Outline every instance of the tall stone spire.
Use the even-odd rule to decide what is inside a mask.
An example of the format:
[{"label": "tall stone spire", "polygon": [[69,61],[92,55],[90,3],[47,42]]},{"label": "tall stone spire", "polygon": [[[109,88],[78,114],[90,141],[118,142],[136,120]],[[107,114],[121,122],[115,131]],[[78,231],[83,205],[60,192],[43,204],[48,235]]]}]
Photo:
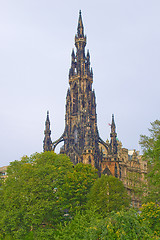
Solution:
[{"label": "tall stone spire", "polygon": [[[71,66],[69,72],[69,89],[67,94],[66,103],[65,128],[64,134],[62,136],[59,141],[64,140],[64,151],[71,159],[75,164],[79,162],[89,163],[98,168],[101,154],[99,148],[99,136],[97,126],[97,118],[96,111],[95,94],[92,89],[93,77],[93,73],[90,67],[90,56],[89,51],[85,53],[86,40],[86,36],[84,34],[84,29],[82,19],[81,10],[79,14],[77,33],[75,36],[75,43],[76,51],[72,50],[71,59]],[[55,145],[53,142],[53,149]]]},{"label": "tall stone spire", "polygon": [[84,37],[84,31],[82,19],[81,13],[81,9],[79,12],[79,17],[77,31],[77,37],[82,38]]},{"label": "tall stone spire", "polygon": [[116,127],[114,119],[114,114],[112,114],[112,118],[111,129],[110,138],[111,136],[110,146],[110,150],[111,154],[117,154],[117,138]]},{"label": "tall stone spire", "polygon": [[63,151],[66,155],[70,157],[71,161],[75,164],[82,162],[86,164],[90,164],[98,169],[99,173],[101,172],[102,154],[98,145],[101,144],[106,148],[107,152],[109,151],[109,144],[107,145],[99,136],[97,124],[96,101],[95,93],[92,88],[93,78],[93,71],[91,67],[89,50],[85,52],[86,41],[86,37],[84,33],[84,29],[82,19],[81,10],[79,13],[77,32],[75,36],[75,44],[76,50],[72,50],[71,57],[71,66],[69,70],[69,88],[67,92],[66,101],[65,125],[65,129],[62,135],[59,139],[52,143],[53,151],[60,142],[64,142]]},{"label": "tall stone spire", "polygon": [[86,40],[86,36],[84,34],[84,29],[82,20],[81,11],[79,13],[79,17],[77,30],[77,34],[75,36],[75,45],[77,50],[76,53],[76,70],[77,74],[82,76],[85,75],[86,71],[86,61],[85,52]]},{"label": "tall stone spire", "polygon": [[47,111],[47,117],[45,123],[45,129],[44,133],[45,135],[43,143],[43,148],[44,152],[47,151],[51,151],[52,149],[52,143],[50,135],[51,135],[50,124],[49,115],[49,111]]}]

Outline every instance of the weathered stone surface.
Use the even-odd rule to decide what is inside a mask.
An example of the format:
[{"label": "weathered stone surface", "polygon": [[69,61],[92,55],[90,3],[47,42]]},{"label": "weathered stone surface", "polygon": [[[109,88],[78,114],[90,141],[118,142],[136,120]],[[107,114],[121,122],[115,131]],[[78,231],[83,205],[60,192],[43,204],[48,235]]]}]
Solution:
[{"label": "weathered stone surface", "polygon": [[65,128],[64,132],[58,140],[52,143],[50,136],[51,133],[50,128],[49,116],[47,113],[44,143],[44,151],[49,151],[54,150],[57,145],[58,144],[63,141],[64,145],[61,150],[61,153],[65,153],[70,157],[71,161],[75,164],[82,162],[86,164],[90,164],[98,169],[100,174],[112,175],[120,179],[124,184],[132,198],[133,204],[139,206],[139,201],[134,192],[134,186],[139,185],[144,181],[144,177],[147,172],[147,163],[141,160],[141,157],[137,151],[129,151],[128,149],[122,148],[122,144],[117,139],[116,126],[114,118],[114,115],[112,115],[111,131],[110,136],[110,142],[102,140],[99,135],[97,125],[96,102],[95,92],[92,88],[93,78],[93,72],[90,66],[90,56],[89,51],[85,55],[86,37],[84,34],[84,30],[81,13],[80,11],[77,32],[75,39],[76,54],[73,49],[71,56],[71,66],[69,72],[69,88],[67,92],[66,101]]}]

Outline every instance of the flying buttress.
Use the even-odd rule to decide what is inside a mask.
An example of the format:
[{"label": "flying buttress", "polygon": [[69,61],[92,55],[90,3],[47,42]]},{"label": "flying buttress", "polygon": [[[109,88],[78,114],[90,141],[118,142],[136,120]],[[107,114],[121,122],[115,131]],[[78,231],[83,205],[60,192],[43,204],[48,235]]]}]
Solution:
[{"label": "flying buttress", "polygon": [[63,135],[57,140],[52,143],[52,150],[54,151],[57,145],[62,142],[64,141],[64,132]]},{"label": "flying buttress", "polygon": [[106,149],[108,151],[109,150],[109,146],[99,137],[98,142],[103,145]]}]

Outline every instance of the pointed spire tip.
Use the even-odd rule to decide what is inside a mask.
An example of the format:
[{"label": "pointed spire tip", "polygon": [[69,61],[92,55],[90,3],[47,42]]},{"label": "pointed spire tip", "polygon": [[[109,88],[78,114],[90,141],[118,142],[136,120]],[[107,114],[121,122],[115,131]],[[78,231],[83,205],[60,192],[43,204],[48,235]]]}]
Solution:
[{"label": "pointed spire tip", "polygon": [[49,111],[47,109],[47,121],[49,121]]},{"label": "pointed spire tip", "polygon": [[114,114],[112,114],[112,123],[114,123]]},{"label": "pointed spire tip", "polygon": [[72,55],[71,53],[72,57],[75,57],[74,48],[72,48]]},{"label": "pointed spire tip", "polygon": [[83,31],[83,25],[81,13],[81,9],[79,12],[78,26],[77,31],[77,36],[80,37],[84,37],[84,31],[83,33],[84,29]]}]

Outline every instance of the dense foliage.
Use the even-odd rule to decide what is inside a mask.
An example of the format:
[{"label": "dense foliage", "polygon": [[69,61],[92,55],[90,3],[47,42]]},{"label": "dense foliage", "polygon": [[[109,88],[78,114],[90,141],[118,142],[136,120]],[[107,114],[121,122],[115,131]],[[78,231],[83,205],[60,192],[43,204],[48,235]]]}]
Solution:
[{"label": "dense foliage", "polygon": [[66,155],[58,155],[52,152],[38,153],[34,154],[30,157],[24,156],[21,161],[13,161],[8,168],[7,173],[8,177],[0,182],[0,194],[1,198],[0,205],[0,240],[52,240],[90,240],[119,240],[160,239],[160,171],[160,121],[156,120],[155,122],[151,123],[150,136],[141,135],[140,143],[144,151],[143,158],[148,161],[147,185],[143,188],[145,202],[139,212],[129,208],[130,203],[130,199],[121,181],[114,177],[102,175],[99,179],[96,170],[89,165],[85,165],[81,163],[74,165]]},{"label": "dense foliage", "polygon": [[151,229],[153,230],[154,234],[160,236],[160,206],[157,204],[152,202],[148,202],[150,203],[144,204],[142,206],[141,211],[142,211],[140,215],[141,218],[143,222],[148,222]]},{"label": "dense foliage", "polygon": [[95,169],[94,169],[89,165],[78,164],[74,166],[68,157],[64,155],[57,155],[52,152],[47,152],[39,154],[37,153],[29,157],[25,156],[19,161],[12,162],[7,172],[8,176],[4,183],[2,185],[0,191],[1,198],[0,205],[0,236],[3,240],[7,234],[16,239],[24,239],[24,237],[27,233],[31,232],[35,239],[52,239],[54,233],[57,225],[61,222],[68,221],[73,217],[77,210],[83,209],[85,204],[86,204],[87,194],[91,186],[98,176]]},{"label": "dense foliage", "polygon": [[145,135],[140,135],[140,143],[144,153],[148,151],[150,148],[151,150],[154,149],[154,145],[155,141],[157,141],[160,135],[160,120],[156,120],[152,123],[149,124],[151,124],[151,128],[148,129],[150,134],[149,136]]},{"label": "dense foliage", "polygon": [[146,202],[151,201],[156,202],[160,204],[160,121],[158,120],[157,120],[152,123],[151,124],[151,129],[149,129],[150,135],[151,136],[141,135],[140,143],[144,151],[143,158],[148,161],[148,166],[147,183],[146,192],[144,200]]},{"label": "dense foliage", "polygon": [[122,240],[120,239],[127,240],[133,240],[148,239],[146,240],[155,239],[159,237],[154,235],[152,230],[151,230],[147,221],[142,221],[140,217],[135,210],[131,209],[127,211],[114,212],[110,213],[104,218],[93,209],[81,214],[79,212],[75,217],[69,224],[64,227],[61,227],[57,233],[56,240],[95,240]]},{"label": "dense foliage", "polygon": [[98,210],[96,211],[100,213],[104,216],[109,212],[114,211],[118,211],[125,208],[129,207],[131,199],[130,198],[127,193],[127,191],[124,186],[122,182],[117,179],[117,178],[112,176],[102,175],[101,178],[97,179],[97,180],[92,187],[90,192],[88,196],[88,208],[93,206]]}]

